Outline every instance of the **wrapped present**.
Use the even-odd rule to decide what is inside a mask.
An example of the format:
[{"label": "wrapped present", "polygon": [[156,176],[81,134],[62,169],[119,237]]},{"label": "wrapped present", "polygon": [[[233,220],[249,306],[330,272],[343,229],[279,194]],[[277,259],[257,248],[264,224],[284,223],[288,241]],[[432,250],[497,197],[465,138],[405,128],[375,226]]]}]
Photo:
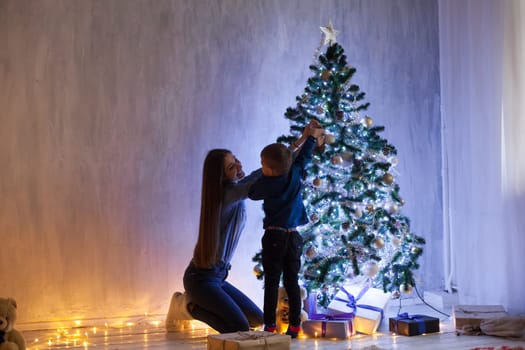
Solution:
[{"label": "wrapped present", "polygon": [[354,322],[354,313],[333,315],[313,313],[314,314],[309,314],[309,320],[304,321],[302,324],[303,333],[309,337],[318,338],[320,337],[325,338],[331,338],[346,339],[355,334],[353,322]]},{"label": "wrapped present", "polygon": [[482,320],[504,317],[509,316],[502,305],[453,305],[453,316],[455,329],[459,331],[477,329],[479,329]]},{"label": "wrapped present", "polygon": [[407,313],[403,313],[394,318],[389,318],[389,330],[397,334],[408,336],[420,335],[426,333],[434,333],[440,331],[439,324],[440,323],[438,318],[422,315],[408,315]]},{"label": "wrapped present", "polygon": [[291,336],[280,334],[261,331],[246,331],[240,332],[209,335],[207,339],[207,350],[238,350],[242,349],[257,350],[289,350],[291,343]]},{"label": "wrapped present", "polygon": [[327,310],[330,315],[335,315],[343,313],[355,313],[354,326],[355,330],[360,333],[369,334],[375,333],[381,322],[383,317],[384,311],[390,299],[390,293],[385,293],[379,289],[370,287],[367,283],[367,285],[346,285],[340,288],[333,299],[328,306]]}]

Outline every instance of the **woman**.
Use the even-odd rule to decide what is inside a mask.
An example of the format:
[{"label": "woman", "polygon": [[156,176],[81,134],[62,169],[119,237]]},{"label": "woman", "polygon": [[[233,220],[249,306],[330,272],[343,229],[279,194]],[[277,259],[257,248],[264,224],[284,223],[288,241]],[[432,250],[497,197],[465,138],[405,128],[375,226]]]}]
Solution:
[{"label": "woman", "polygon": [[185,272],[183,280],[189,312],[193,318],[204,322],[220,333],[225,333],[248,330],[263,325],[263,313],[245,294],[226,281],[230,267],[231,260],[246,222],[246,210],[244,200],[247,196],[251,184],[261,176],[260,169],[245,177],[241,164],[229,150],[221,149],[214,149],[209,152],[204,163],[203,172],[199,234],[194,251],[193,258]]}]

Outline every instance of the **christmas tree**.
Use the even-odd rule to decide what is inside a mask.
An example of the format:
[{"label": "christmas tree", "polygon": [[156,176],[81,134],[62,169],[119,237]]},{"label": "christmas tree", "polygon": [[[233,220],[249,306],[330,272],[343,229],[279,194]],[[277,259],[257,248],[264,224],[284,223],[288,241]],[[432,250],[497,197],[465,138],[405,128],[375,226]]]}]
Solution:
[{"label": "christmas tree", "polygon": [[[298,96],[296,105],[287,109],[285,116],[290,122],[290,134],[279,137],[277,141],[290,144],[298,138],[309,121],[314,117],[325,129],[325,144],[315,150],[304,181],[303,197],[311,222],[300,229],[304,242],[302,272],[299,279],[309,291],[316,291],[321,305],[326,306],[340,286],[349,280],[366,277],[376,287],[398,296],[402,293],[410,293],[415,285],[414,271],[420,268],[417,261],[423,252],[424,239],[411,232],[409,219],[400,211],[404,203],[395,180],[396,148],[379,135],[385,128],[374,124],[373,118],[364,113],[370,105],[365,100],[365,93],[351,80],[357,69],[348,65],[343,49],[335,40],[337,33],[331,23],[326,27],[321,27],[324,37],[314,56],[314,62],[310,67],[312,74],[302,95]],[[257,264],[253,271],[260,280],[264,277],[261,265],[261,252],[252,258]],[[326,52],[319,54],[325,45]]]}]

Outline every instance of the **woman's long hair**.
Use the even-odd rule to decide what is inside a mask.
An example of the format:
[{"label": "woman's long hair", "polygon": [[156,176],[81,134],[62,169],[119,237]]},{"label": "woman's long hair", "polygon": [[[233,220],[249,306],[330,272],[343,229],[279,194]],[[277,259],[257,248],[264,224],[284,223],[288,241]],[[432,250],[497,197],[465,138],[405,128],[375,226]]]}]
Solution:
[{"label": "woman's long hair", "polygon": [[194,251],[193,262],[197,268],[210,268],[218,261],[218,247],[220,239],[220,218],[222,206],[224,190],[224,157],[231,152],[225,149],[214,149],[209,151],[204,162],[202,177],[202,182],[201,205],[199,231],[199,236]]}]

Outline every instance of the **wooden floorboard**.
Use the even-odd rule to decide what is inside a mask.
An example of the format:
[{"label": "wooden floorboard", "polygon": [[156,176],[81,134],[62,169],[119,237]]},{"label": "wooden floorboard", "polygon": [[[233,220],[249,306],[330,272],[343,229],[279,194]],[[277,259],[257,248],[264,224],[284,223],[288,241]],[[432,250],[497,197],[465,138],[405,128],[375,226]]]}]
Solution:
[{"label": "wooden floorboard", "polygon": [[[43,329],[34,324],[31,330],[27,325],[23,333],[29,350],[72,349],[110,349],[114,350],[157,349],[196,350],[207,349],[207,335],[216,333],[199,322],[193,322],[193,327],[179,332],[167,333],[163,327],[164,321],[162,315],[143,317],[132,322],[121,321],[116,325],[111,322],[91,324],[77,325]],[[412,337],[392,335],[388,330],[388,318],[396,315],[399,310],[395,305],[391,305],[377,333],[373,335],[359,335],[343,340],[315,339],[302,337],[292,340],[291,350],[314,349],[333,350],[352,349],[372,350],[389,349],[400,349],[404,350],[421,349],[441,350],[456,349],[460,350],[464,349],[503,350],[516,349],[525,350],[525,340],[519,340],[485,336],[456,336],[451,318],[436,312],[423,304],[409,306],[401,310],[410,314],[423,314],[440,318],[440,332],[419,336]],[[449,314],[449,310],[443,311]]]}]

